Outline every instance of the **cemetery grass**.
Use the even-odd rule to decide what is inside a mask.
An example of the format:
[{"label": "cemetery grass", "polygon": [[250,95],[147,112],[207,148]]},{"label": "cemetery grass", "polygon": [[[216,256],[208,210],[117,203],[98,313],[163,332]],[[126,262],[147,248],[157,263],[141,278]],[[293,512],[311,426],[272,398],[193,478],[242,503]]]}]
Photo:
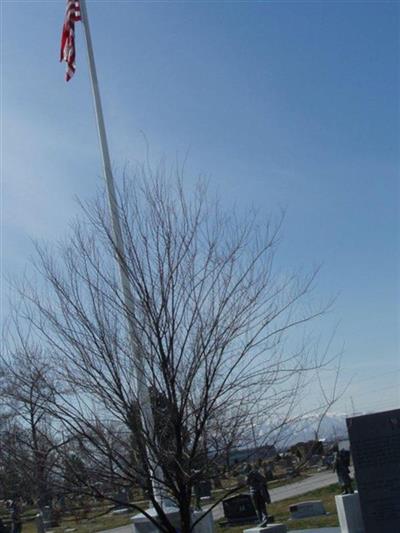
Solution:
[{"label": "cemetery grass", "polygon": [[[268,506],[269,514],[274,515],[276,522],[284,522],[292,529],[305,529],[309,527],[329,527],[338,525],[334,496],[340,493],[340,487],[336,484],[309,492],[302,495],[277,502]],[[83,519],[78,522],[71,516],[62,518],[60,527],[53,528],[54,533],[65,533],[66,529],[73,528],[75,533],[92,533],[131,524],[130,517],[136,513],[132,510],[129,514],[123,515],[101,514],[95,511],[87,519]],[[294,503],[311,499],[321,499],[329,515],[298,520],[289,520],[288,506]],[[23,526],[22,533],[37,533],[34,517],[37,510],[31,509],[23,512]],[[221,528],[217,521],[216,526],[216,533],[242,533],[246,527],[254,527],[254,524],[242,525],[237,527]],[[269,483],[269,489],[299,481],[308,477],[307,475],[302,475],[290,480],[279,480]],[[221,492],[228,492],[228,488],[213,491],[213,497],[203,504],[207,507],[222,496]],[[0,507],[0,516],[8,523],[9,513]]]},{"label": "cemetery grass", "polygon": [[[95,533],[99,531],[115,528],[122,526],[131,524],[130,517],[137,513],[133,509],[128,513],[123,515],[101,514],[101,508],[89,514],[89,518],[80,520],[78,523],[73,516],[67,516],[62,519],[60,527],[51,528],[54,533],[64,533],[66,529],[72,528],[76,530],[72,533]],[[34,517],[37,511],[33,509],[28,512],[25,512],[23,516],[24,521],[22,533],[37,533]],[[220,500],[223,495],[229,492],[228,482],[226,487],[221,489],[213,490],[211,498],[203,502],[203,506],[207,507]],[[269,488],[274,488],[300,481],[310,476],[305,475],[301,475],[294,478],[276,480],[268,483]],[[139,503],[147,508],[149,502],[144,500]],[[8,513],[4,513],[3,519],[8,519]],[[235,494],[242,492],[239,489]]]},{"label": "cemetery grass", "polygon": [[[120,527],[131,523],[130,518],[134,513],[134,511],[121,515],[114,515],[107,512],[107,508],[111,510],[109,506],[104,506],[100,505],[93,509],[88,513],[87,518],[76,519],[76,515],[70,514],[66,515],[61,519],[61,523],[59,527],[55,527],[50,530],[56,533],[65,533],[65,529],[74,529],[73,533],[94,533],[98,531]],[[25,508],[22,517],[23,522],[22,533],[37,533],[35,518],[38,509],[33,508]],[[6,525],[10,526],[10,514],[0,503],[0,517]]]},{"label": "cemetery grass", "polygon": [[[275,523],[283,523],[287,525],[289,531],[294,530],[313,528],[334,527],[339,525],[336,509],[335,500],[335,495],[341,494],[341,490],[338,484],[334,484],[329,486],[311,491],[295,497],[286,499],[269,505],[268,510],[269,514],[275,516]],[[325,510],[330,514],[319,516],[295,520],[290,520],[289,505],[308,500],[322,500]],[[255,524],[242,525],[234,527],[221,527],[217,522],[216,533],[242,533],[244,529],[255,527]]]},{"label": "cemetery grass", "polygon": [[[56,527],[51,529],[54,533],[64,533],[66,529],[73,528],[75,533],[94,533],[98,531],[115,528],[130,524],[130,516],[134,513],[130,513],[122,516],[109,515],[105,515],[82,520],[78,523],[72,518],[63,519],[60,527]],[[36,525],[34,520],[23,523],[22,533],[37,533]]]}]

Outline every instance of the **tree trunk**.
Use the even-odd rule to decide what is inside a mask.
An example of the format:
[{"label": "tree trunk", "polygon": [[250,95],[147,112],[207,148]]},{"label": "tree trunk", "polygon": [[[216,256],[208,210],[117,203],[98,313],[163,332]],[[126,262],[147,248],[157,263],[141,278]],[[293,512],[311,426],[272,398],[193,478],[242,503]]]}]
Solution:
[{"label": "tree trunk", "polygon": [[191,516],[191,504],[190,499],[189,497],[188,501],[181,501],[180,503],[181,533],[190,533],[191,531],[191,521],[192,523]]}]

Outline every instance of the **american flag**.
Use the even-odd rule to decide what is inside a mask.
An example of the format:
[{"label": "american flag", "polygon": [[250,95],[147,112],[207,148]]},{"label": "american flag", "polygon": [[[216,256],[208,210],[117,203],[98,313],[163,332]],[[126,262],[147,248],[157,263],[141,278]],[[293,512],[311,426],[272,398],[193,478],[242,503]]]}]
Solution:
[{"label": "american flag", "polygon": [[61,52],[60,61],[64,61],[67,63],[66,70],[66,81],[69,81],[75,73],[75,22],[80,21],[81,19],[81,12],[79,0],[67,0],[67,4],[65,18],[62,31],[61,44]]}]

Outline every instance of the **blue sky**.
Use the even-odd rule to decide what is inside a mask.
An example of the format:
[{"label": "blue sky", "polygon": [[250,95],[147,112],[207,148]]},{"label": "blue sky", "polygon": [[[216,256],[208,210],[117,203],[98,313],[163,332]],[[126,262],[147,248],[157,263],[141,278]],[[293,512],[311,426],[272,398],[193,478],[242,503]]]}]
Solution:
[{"label": "blue sky", "polygon": [[[280,207],[287,209],[279,262],[286,269],[308,268],[323,263],[317,293],[322,299],[339,294],[327,324],[341,323],[335,341],[345,345],[344,365],[354,380],[338,409],[350,411],[352,397],[357,410],[377,410],[400,405],[399,276],[400,272],[399,117],[399,6],[397,2],[148,2],[94,0],[88,4],[112,157],[117,174],[128,163],[143,160],[147,151],[143,132],[149,143],[153,162],[164,156],[171,162],[188,156],[187,173],[189,182],[199,175],[207,176],[227,206],[256,207],[263,213],[276,215]],[[31,239],[57,239],[64,235],[78,210],[74,197],[89,198],[101,182],[101,169],[82,30],[77,24],[77,73],[69,85],[64,82],[64,66],[58,63],[60,33],[64,12],[64,1],[2,1],[2,278],[23,270],[32,252]]]}]

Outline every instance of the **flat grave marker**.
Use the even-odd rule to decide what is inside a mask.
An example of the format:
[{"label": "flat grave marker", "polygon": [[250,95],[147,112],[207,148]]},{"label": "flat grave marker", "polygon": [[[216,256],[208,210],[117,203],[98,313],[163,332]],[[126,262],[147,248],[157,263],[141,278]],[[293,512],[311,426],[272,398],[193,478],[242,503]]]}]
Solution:
[{"label": "flat grave marker", "polygon": [[315,500],[311,501],[308,501],[296,503],[289,506],[289,510],[292,519],[299,519],[308,517],[325,515],[326,511],[323,504],[321,500]]}]

